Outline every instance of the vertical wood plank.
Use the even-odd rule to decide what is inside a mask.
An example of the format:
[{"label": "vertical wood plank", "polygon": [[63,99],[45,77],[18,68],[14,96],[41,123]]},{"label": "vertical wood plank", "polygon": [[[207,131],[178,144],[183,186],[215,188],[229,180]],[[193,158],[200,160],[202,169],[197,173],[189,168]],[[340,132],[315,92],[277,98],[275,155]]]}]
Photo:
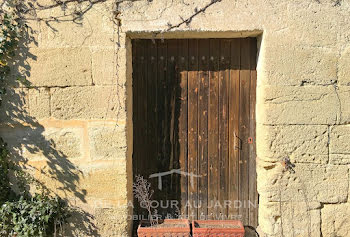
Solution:
[{"label": "vertical wood plank", "polygon": [[[160,131],[159,123],[160,125],[159,118],[159,95],[160,91],[159,70],[160,70],[159,65],[159,59],[158,52],[159,44],[159,40],[156,40],[152,42],[154,47],[155,52],[153,54],[154,58],[153,62],[154,68],[152,68],[154,76],[154,81],[153,79],[154,87],[154,97],[155,101],[154,108],[154,114],[153,116],[155,125],[153,133],[154,137],[154,162],[153,166],[154,170],[154,173],[158,173],[159,171],[157,163],[158,163],[159,149],[159,129]],[[155,191],[154,198],[156,200],[160,200],[159,196],[157,191]],[[155,186],[154,189],[157,189],[157,186]],[[156,184],[158,185],[157,181]]]},{"label": "vertical wood plank", "polygon": [[[177,90],[179,86],[178,79],[179,81],[179,76],[176,69],[178,42],[178,40],[168,40],[167,59],[167,81],[168,85],[167,96],[168,129],[167,127],[168,132],[167,136],[169,137],[169,164],[168,171],[179,168],[178,151],[178,141],[176,137],[178,134],[176,133],[178,121],[177,114],[177,101],[178,97],[177,94]],[[167,194],[168,196],[168,200],[178,200],[178,195],[180,195],[178,188],[179,188],[179,174],[173,173],[166,177],[166,179],[169,179],[170,183],[169,189]]]},{"label": "vertical wood plank", "polygon": [[239,136],[242,141],[242,146],[239,163],[240,163],[240,198],[242,205],[240,209],[240,213],[244,224],[249,224],[249,209],[248,207],[249,201],[249,147],[248,140],[250,129],[249,127],[250,123],[249,119],[250,115],[250,46],[249,41],[245,39],[246,40],[242,40],[241,51],[241,59],[240,82],[240,99],[239,97],[240,105],[239,103],[240,108],[239,131]]},{"label": "vertical wood plank", "polygon": [[[133,87],[133,145],[135,148],[138,147],[138,136],[136,136],[136,132],[138,129],[138,117],[139,119],[138,110],[138,88],[139,82],[138,84],[139,72],[139,56],[138,54],[139,50],[138,45],[138,41],[133,39],[132,44],[132,55],[133,73],[132,71],[133,81],[132,83]],[[132,159],[133,167],[133,175],[137,174],[138,170],[138,153],[139,149],[134,149],[133,152],[133,161]]]},{"label": "vertical wood plank", "polygon": [[220,209],[218,210],[219,214],[226,217],[228,214],[228,207],[226,207],[226,201],[230,200],[228,195],[229,177],[229,153],[228,149],[229,143],[229,131],[228,126],[229,104],[228,91],[229,87],[230,71],[230,46],[231,40],[227,39],[221,39],[220,42],[220,48],[219,81],[219,189],[218,193],[219,197]]},{"label": "vertical wood plank", "polygon": [[[197,176],[198,172],[198,92],[199,88],[198,71],[198,40],[194,39],[189,39],[189,46],[188,57],[189,61],[188,82],[188,172]],[[188,189],[188,197],[189,203],[188,210],[189,220],[198,219],[198,214],[197,210],[198,202],[198,178],[192,176],[189,178]]]},{"label": "vertical wood plank", "polygon": [[[158,64],[157,73],[157,79],[158,83],[157,88],[157,114],[158,122],[157,127],[158,125],[157,138],[158,142],[157,143],[157,160],[156,164],[157,172],[162,172],[166,171],[166,164],[165,159],[168,159],[167,154],[166,148],[166,144],[164,138],[165,135],[164,132],[166,128],[166,113],[165,109],[167,84],[166,77],[167,59],[166,61],[167,55],[167,43],[157,39],[157,66]],[[163,194],[164,188],[162,191],[158,190],[154,194],[157,200],[165,200],[164,193]],[[165,186],[165,181],[162,185]],[[161,211],[159,214],[163,214]]]},{"label": "vertical wood plank", "polygon": [[[140,123],[138,132],[138,136],[142,137],[146,137],[147,133],[147,119],[146,115],[147,103],[147,97],[146,80],[147,66],[145,57],[145,53],[146,45],[144,40],[139,40],[138,45],[139,43],[139,61],[140,59],[139,68],[140,72],[138,82],[139,80],[139,85],[140,85],[138,93],[139,101],[138,106],[139,104],[139,121]],[[148,153],[147,147],[144,142],[140,141],[139,145],[141,152],[139,153],[139,157],[138,159],[139,163],[139,167],[138,172],[139,174],[144,176],[146,174],[142,171],[141,167],[147,167],[144,165],[147,165],[146,155],[144,155]],[[143,157],[142,155],[141,153],[143,153]]]},{"label": "vertical wood plank", "polygon": [[[139,146],[140,148],[139,138],[138,134],[140,125],[140,99],[139,95],[140,83],[140,74],[142,73],[140,69],[140,53],[141,49],[140,44],[138,40],[132,40],[133,60],[133,143],[133,148],[134,146],[133,153],[133,181],[135,176],[139,174],[140,158],[139,160],[140,152]],[[133,214],[140,214],[142,211],[137,200],[134,199],[134,207]],[[137,219],[133,223],[133,231],[136,232],[138,223]],[[135,148],[138,147],[138,149]]]},{"label": "vertical wood plank", "polygon": [[256,38],[250,38],[250,70],[251,74],[250,83],[250,127],[249,125],[250,130],[249,132],[251,139],[252,144],[249,144],[249,199],[250,203],[249,210],[249,225],[254,226],[252,227],[257,227],[258,223],[258,196],[257,189],[256,158],[256,116],[256,86],[257,80],[256,63],[257,43]]},{"label": "vertical wood plank", "polygon": [[[133,148],[134,146],[132,160],[133,171],[133,175],[132,179],[134,180],[135,175],[138,173],[138,155],[139,149],[135,148],[139,146],[138,143],[138,136],[136,135],[138,130],[138,83],[138,77],[139,79],[138,72],[139,67],[138,64],[138,52],[139,52],[138,48],[138,44],[137,40],[133,40],[132,43],[132,63],[133,67],[132,76],[132,81],[133,91],[132,89],[133,97]],[[133,206],[134,204],[133,214],[136,215],[139,213],[139,207],[137,204],[137,200],[133,199]],[[138,221],[134,220],[133,223],[133,233],[135,233],[137,228],[135,227],[138,225]]]},{"label": "vertical wood plank", "polygon": [[231,60],[230,71],[229,94],[228,96],[229,100],[229,182],[229,200],[231,201],[231,205],[228,212],[229,216],[234,218],[239,215],[239,209],[237,206],[239,199],[239,194],[240,190],[239,183],[239,161],[240,145],[238,125],[239,119],[239,93],[240,76],[239,72],[240,68],[240,49],[241,39],[233,39],[231,42]]},{"label": "vertical wood plank", "polygon": [[208,105],[209,83],[208,63],[209,51],[209,41],[204,39],[200,39],[199,42],[199,90],[198,113],[199,120],[198,127],[198,145],[199,167],[199,174],[202,177],[199,177],[198,190],[198,198],[199,206],[198,210],[199,214],[199,219],[207,218],[208,194]]},{"label": "vertical wood plank", "polygon": [[[188,40],[179,40],[178,51],[179,70],[180,76],[180,87],[181,89],[179,125],[179,138],[180,148],[179,155],[180,165],[181,171],[188,172],[188,161],[187,157],[188,137],[188,123],[187,125],[188,117],[188,101],[187,97],[188,93]],[[180,179],[181,189],[181,214],[186,217],[188,214],[187,206],[186,206],[188,199],[188,176],[181,175]]]},{"label": "vertical wood plank", "polygon": [[[142,40],[141,42],[142,42],[143,53],[141,57],[141,62],[143,70],[142,77],[142,88],[144,89],[141,89],[143,94],[141,98],[142,100],[142,117],[141,117],[144,121],[143,137],[148,137],[149,134],[148,105],[148,62],[147,64],[148,58],[147,56],[148,52],[147,48],[148,49],[150,45],[150,41],[146,40]],[[148,179],[149,171],[150,156],[149,151],[149,145],[148,141],[143,141],[142,144],[144,151],[145,151],[142,160],[143,173],[146,179],[147,177]]]},{"label": "vertical wood plank", "polygon": [[[134,109],[137,113],[135,120],[134,133],[135,142],[137,146],[137,150],[135,151],[134,156],[136,162],[134,170],[134,175],[142,175],[147,179],[145,171],[142,167],[144,167],[147,162],[145,158],[144,154],[147,153],[147,148],[141,138],[146,136],[147,123],[143,122],[146,120],[145,111],[145,101],[147,101],[147,95],[145,90],[143,89],[146,85],[146,71],[145,48],[145,44],[144,40],[135,40],[134,42],[136,63],[135,68],[134,78],[135,90],[135,101],[136,103]],[[136,199],[135,201],[135,209],[136,213],[141,214],[145,214],[144,209],[140,207]]]},{"label": "vertical wood plank", "polygon": [[218,178],[219,155],[219,129],[218,118],[219,96],[219,67],[220,49],[219,40],[215,39],[210,39],[209,42],[210,46],[209,47],[210,51],[209,58],[209,100],[208,102],[209,106],[208,111],[208,219],[217,219],[218,209],[218,200],[219,182]]},{"label": "vertical wood plank", "polygon": [[146,125],[147,133],[147,137],[144,141],[146,144],[148,150],[147,157],[147,176],[144,178],[147,178],[151,184],[152,189],[156,192],[158,179],[148,179],[148,176],[152,174],[157,172],[156,164],[157,160],[157,150],[156,152],[157,142],[156,105],[158,103],[156,102],[157,74],[157,48],[155,43],[150,40],[146,40],[146,49],[145,47],[146,53],[145,58],[147,65],[147,80],[146,84],[147,98],[147,127]]}]

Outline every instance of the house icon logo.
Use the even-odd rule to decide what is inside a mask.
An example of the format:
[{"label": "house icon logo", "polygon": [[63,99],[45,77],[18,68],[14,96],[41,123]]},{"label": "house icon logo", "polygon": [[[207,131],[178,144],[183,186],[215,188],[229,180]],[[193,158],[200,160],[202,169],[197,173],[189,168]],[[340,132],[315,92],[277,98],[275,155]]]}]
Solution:
[{"label": "house icon logo", "polygon": [[164,172],[156,173],[150,175],[149,178],[157,178],[158,176],[158,189],[161,190],[162,190],[162,177],[168,175],[174,174],[178,174],[183,176],[187,176],[190,177],[190,183],[192,188],[193,186],[193,184],[194,178],[201,177],[202,177],[202,175],[198,175],[191,173],[186,172],[179,169],[172,169],[172,170]]}]

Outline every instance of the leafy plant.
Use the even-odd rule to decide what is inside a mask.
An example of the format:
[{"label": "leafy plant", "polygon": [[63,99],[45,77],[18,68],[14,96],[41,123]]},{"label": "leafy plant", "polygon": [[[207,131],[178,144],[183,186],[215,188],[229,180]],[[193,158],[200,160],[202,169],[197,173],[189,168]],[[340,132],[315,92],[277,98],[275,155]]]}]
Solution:
[{"label": "leafy plant", "polygon": [[52,198],[38,194],[28,199],[27,199],[22,196],[17,201],[7,202],[3,203],[0,209],[0,236],[47,236],[56,235],[58,231],[62,226],[68,216],[67,208],[64,202],[58,198]]},{"label": "leafy plant", "polygon": [[10,74],[10,61],[14,58],[16,49],[21,38],[26,28],[26,26],[21,19],[21,15],[18,9],[21,1],[15,0],[8,0],[1,3],[0,14],[0,81],[1,85],[0,90],[0,104],[2,97],[6,92],[5,86],[5,80],[7,75]]},{"label": "leafy plant", "polygon": [[[0,237],[17,236],[36,237],[56,235],[59,231],[68,216],[69,211],[67,205],[59,198],[41,194],[34,194],[31,196],[27,191],[25,187],[33,182],[33,179],[28,178],[28,174],[15,165],[10,159],[7,145],[1,137],[0,140]],[[6,92],[6,81],[11,71],[11,63],[14,58],[18,44],[26,28],[26,24],[21,21],[21,11],[19,7],[24,2],[20,0],[8,0],[4,1],[0,1],[0,105]],[[12,190],[14,183],[20,190],[16,194]],[[15,180],[10,182],[9,177],[10,170]],[[26,80],[18,78],[21,82]]]},{"label": "leafy plant", "polygon": [[9,195],[10,191],[10,187],[8,174],[9,170],[8,157],[8,152],[6,143],[4,142],[2,138],[0,138],[0,204],[7,200],[7,198]]}]

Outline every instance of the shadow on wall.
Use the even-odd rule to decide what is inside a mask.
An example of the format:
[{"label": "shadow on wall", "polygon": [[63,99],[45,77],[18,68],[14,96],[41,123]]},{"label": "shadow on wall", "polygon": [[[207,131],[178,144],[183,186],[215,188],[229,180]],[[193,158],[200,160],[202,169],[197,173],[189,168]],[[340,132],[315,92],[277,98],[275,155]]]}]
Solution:
[{"label": "shadow on wall", "polygon": [[[16,177],[16,181],[12,177],[11,184],[14,190],[18,192],[23,189],[19,187],[18,178],[31,182],[23,190],[29,191],[43,192],[50,195],[57,195],[69,202],[68,198],[85,203],[86,190],[79,188],[79,183],[84,176],[77,166],[70,161],[65,153],[59,150],[54,140],[48,136],[45,127],[38,122],[35,116],[31,114],[29,97],[30,93],[42,90],[49,90],[49,88],[42,88],[32,87],[29,82],[23,78],[30,76],[31,66],[27,63],[27,59],[36,60],[36,56],[30,53],[28,45],[36,42],[32,35],[35,33],[29,31],[18,49],[16,58],[11,66],[13,74],[8,82],[6,86],[7,93],[0,108],[0,136],[7,142],[11,160],[16,168],[24,170],[26,174],[24,177]],[[71,213],[71,217],[67,226],[64,231],[64,236],[73,236],[77,234],[87,236],[99,236],[98,231],[93,222],[93,216],[79,208],[74,208]],[[50,181],[44,183],[42,180]]]}]

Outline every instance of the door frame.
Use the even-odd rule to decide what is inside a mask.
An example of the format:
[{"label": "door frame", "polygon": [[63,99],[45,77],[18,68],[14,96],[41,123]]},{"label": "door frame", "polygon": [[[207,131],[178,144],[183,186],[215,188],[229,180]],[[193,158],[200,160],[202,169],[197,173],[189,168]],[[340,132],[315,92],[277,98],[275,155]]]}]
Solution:
[{"label": "door frame", "polygon": [[[221,31],[193,32],[189,31],[183,32],[166,32],[162,33],[156,32],[126,32],[123,38],[125,50],[117,53],[121,55],[117,60],[122,66],[118,69],[120,79],[121,78],[125,78],[126,88],[126,119],[127,127],[126,131],[127,143],[127,158],[126,162],[127,180],[127,202],[130,203],[133,199],[133,192],[132,188],[133,182],[133,168],[132,164],[133,148],[133,122],[132,118],[133,112],[133,104],[132,97],[133,99],[132,86],[133,81],[132,72],[132,39],[189,39],[194,38],[198,39],[205,38],[238,38],[253,37],[257,38],[257,51],[256,60],[257,72],[259,71],[259,57],[261,46],[263,39],[263,30],[253,30],[251,31]],[[133,211],[133,205],[127,205],[128,209],[128,215],[132,215]],[[132,220],[128,218],[128,222],[129,230],[132,231]],[[257,73],[257,84],[259,80],[259,73]],[[257,179],[257,185],[260,183]],[[256,95],[255,99],[259,99]],[[255,118],[255,123],[258,121]],[[256,150],[257,154],[258,150]]]}]

